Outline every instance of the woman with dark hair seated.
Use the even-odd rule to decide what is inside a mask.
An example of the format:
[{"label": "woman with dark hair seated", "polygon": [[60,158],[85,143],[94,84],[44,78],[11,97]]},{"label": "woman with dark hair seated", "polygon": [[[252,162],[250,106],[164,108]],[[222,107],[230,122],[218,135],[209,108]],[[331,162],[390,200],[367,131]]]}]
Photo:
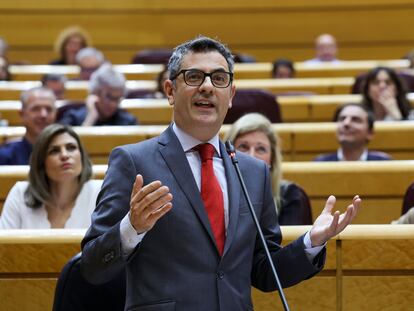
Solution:
[{"label": "woman with dark hair seated", "polygon": [[68,126],[53,124],[44,129],[34,144],[30,162],[29,181],[21,181],[16,183],[7,196],[0,219],[0,228],[4,229],[23,228],[87,228],[90,224],[90,216],[95,207],[96,199],[102,183],[100,180],[90,180],[92,173],[92,166],[77,134]]},{"label": "woman with dark hair seated", "polygon": [[312,224],[312,217],[310,203],[309,199],[304,190],[294,183],[283,179],[281,168],[282,158],[280,148],[280,141],[278,136],[274,134],[269,120],[261,114],[255,113],[251,113],[243,116],[234,123],[226,136],[226,140],[230,140],[238,151],[246,153],[264,161],[269,165],[272,181],[272,190],[277,211],[278,219],[280,225],[307,225]]},{"label": "woman with dark hair seated", "polygon": [[386,67],[376,67],[370,71],[367,75],[364,83],[362,92],[363,96],[363,105],[373,112],[376,120],[390,121],[414,119],[414,115],[411,111],[411,107],[406,97],[406,92],[405,87],[396,73],[393,69]]}]

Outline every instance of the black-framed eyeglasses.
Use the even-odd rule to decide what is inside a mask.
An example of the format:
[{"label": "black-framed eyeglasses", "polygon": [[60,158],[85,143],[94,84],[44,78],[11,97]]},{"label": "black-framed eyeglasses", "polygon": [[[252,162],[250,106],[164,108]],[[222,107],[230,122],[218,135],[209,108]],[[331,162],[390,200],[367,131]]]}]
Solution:
[{"label": "black-framed eyeglasses", "polygon": [[201,70],[195,69],[183,69],[176,74],[172,79],[173,80],[177,78],[181,74],[183,74],[184,80],[185,83],[190,86],[198,86],[202,85],[206,77],[210,77],[211,82],[215,87],[220,88],[227,88],[233,80],[233,73],[221,70],[217,70],[210,73],[207,73]]}]

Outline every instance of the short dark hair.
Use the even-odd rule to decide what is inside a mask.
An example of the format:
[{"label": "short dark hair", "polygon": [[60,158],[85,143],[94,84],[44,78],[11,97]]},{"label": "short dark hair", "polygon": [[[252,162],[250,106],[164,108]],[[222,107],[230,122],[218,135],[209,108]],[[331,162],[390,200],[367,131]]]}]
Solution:
[{"label": "short dark hair", "polygon": [[44,129],[37,139],[33,146],[33,150],[30,158],[29,185],[25,192],[24,196],[26,205],[32,208],[39,208],[49,200],[51,196],[51,193],[49,179],[46,173],[45,164],[49,145],[54,138],[60,134],[67,133],[77,141],[81,155],[82,167],[82,171],[78,178],[80,188],[82,188],[83,184],[91,178],[92,174],[92,166],[89,158],[84,148],[81,143],[79,136],[76,133],[70,126],[59,124],[51,124]]},{"label": "short dark hair", "polygon": [[340,113],[347,107],[353,106],[356,107],[360,108],[367,113],[367,115],[368,127],[371,132],[374,130],[374,126],[375,118],[373,112],[363,105],[358,103],[347,103],[337,108],[334,114],[333,120],[334,122],[338,122]]},{"label": "short dark hair", "polygon": [[172,55],[169,60],[168,65],[169,75],[169,79],[174,79],[180,70],[183,57],[190,52],[197,53],[205,53],[215,51],[219,52],[226,60],[229,68],[229,72],[233,72],[234,62],[233,56],[229,49],[225,45],[218,41],[208,37],[200,36],[194,39],[183,43],[175,48]]},{"label": "short dark hair", "polygon": [[272,77],[275,77],[277,71],[279,67],[283,66],[289,68],[291,71],[293,76],[295,73],[295,71],[293,62],[291,60],[284,58],[278,58],[273,62],[272,69]]},{"label": "short dark hair", "polygon": [[388,75],[395,86],[397,91],[396,98],[398,106],[404,120],[407,119],[411,109],[411,107],[406,97],[406,89],[405,85],[400,78],[396,72],[392,69],[388,67],[384,67],[380,66],[375,68],[368,72],[367,76],[364,80],[362,88],[363,101],[363,105],[367,107],[369,110],[373,111],[373,105],[372,100],[369,96],[369,88],[372,82],[376,79],[378,75],[381,71],[385,71]]},{"label": "short dark hair", "polygon": [[65,76],[61,74],[57,74],[53,73],[51,74],[47,74],[43,75],[41,79],[42,85],[42,86],[46,86],[46,84],[48,81],[52,81],[65,83],[67,80]]}]

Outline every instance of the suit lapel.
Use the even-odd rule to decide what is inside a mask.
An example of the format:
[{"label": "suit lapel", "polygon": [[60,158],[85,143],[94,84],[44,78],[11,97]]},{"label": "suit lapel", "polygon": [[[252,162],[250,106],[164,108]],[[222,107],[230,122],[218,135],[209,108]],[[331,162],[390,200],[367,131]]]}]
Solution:
[{"label": "suit lapel", "polygon": [[240,185],[235,169],[229,156],[226,151],[224,144],[220,142],[220,149],[226,174],[228,192],[229,206],[229,221],[227,229],[227,233],[223,255],[224,256],[229,248],[234,238],[236,231],[238,221],[239,213],[240,191]]},{"label": "suit lapel", "polygon": [[200,192],[195,181],[186,157],[181,145],[174,133],[171,126],[166,131],[162,133],[159,139],[159,150],[160,152],[181,190],[185,195],[212,241],[215,244],[214,236],[212,232],[208,218],[204,208],[204,204],[201,197]]}]

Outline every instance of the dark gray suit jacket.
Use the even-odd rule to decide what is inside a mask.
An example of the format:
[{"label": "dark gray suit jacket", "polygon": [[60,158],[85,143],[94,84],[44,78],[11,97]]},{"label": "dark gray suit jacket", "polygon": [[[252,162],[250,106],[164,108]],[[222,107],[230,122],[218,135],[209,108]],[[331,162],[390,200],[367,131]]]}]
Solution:
[{"label": "dark gray suit jacket", "polygon": [[[170,126],[167,130],[158,137],[140,143],[118,147],[111,154],[107,174],[98,198],[97,207],[92,216],[92,224],[82,242],[82,268],[84,275],[90,282],[97,283],[105,282],[125,268],[127,276],[126,310],[181,310],[185,311],[204,310],[208,311],[223,310],[252,310],[251,297],[251,285],[265,291],[275,290],[275,283],[256,232],[246,201],[243,197],[235,171],[222,143],[221,149],[228,185],[229,207],[229,221],[223,257],[219,256],[199,191],[182,147]],[[266,239],[278,271],[282,286],[291,286],[317,273],[323,265],[325,252],[316,258],[314,264],[310,263],[304,251],[303,236],[284,248],[279,247],[281,233],[277,221],[271,190],[268,167],[261,161],[239,153],[239,164]],[[158,221],[127,259],[121,254],[120,223],[129,210],[130,195],[135,177],[139,172],[144,178],[144,184],[157,180],[168,186],[173,196],[173,209]]]}]

